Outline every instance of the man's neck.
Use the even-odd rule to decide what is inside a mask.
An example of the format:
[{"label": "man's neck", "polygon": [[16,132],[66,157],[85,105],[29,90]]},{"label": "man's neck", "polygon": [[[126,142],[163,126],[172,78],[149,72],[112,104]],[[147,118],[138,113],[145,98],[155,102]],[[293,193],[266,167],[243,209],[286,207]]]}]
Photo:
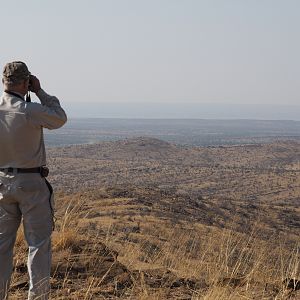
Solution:
[{"label": "man's neck", "polygon": [[8,94],[12,95],[19,98],[23,100],[25,100],[23,95],[21,93],[10,90],[5,90],[4,92]]},{"label": "man's neck", "polygon": [[19,85],[11,86],[4,85],[4,91],[6,91],[10,92],[15,93],[23,97],[26,95],[26,92],[25,92],[23,87]]},{"label": "man's neck", "polygon": [[26,96],[24,95],[20,92],[12,89],[6,89],[3,91],[8,92],[9,92],[17,94],[21,96],[22,97]]}]

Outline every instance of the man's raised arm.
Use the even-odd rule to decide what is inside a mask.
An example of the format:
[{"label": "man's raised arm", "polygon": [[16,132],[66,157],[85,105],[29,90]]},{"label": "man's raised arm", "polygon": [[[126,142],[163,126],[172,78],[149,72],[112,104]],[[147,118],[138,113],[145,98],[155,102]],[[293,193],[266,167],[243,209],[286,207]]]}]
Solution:
[{"label": "man's raised arm", "polygon": [[67,117],[65,112],[62,108],[58,99],[54,96],[49,95],[42,89],[39,81],[37,77],[31,75],[30,86],[30,90],[36,94],[42,104],[36,103],[28,103],[26,111],[27,111],[27,116],[30,121],[36,125],[44,127],[50,129],[55,129],[59,128],[64,125],[67,120]]}]

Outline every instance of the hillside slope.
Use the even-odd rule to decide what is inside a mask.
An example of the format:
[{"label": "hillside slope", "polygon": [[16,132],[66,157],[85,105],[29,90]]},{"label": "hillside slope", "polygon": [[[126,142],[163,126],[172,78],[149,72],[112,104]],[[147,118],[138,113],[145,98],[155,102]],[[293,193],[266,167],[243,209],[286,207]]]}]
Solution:
[{"label": "hillside slope", "polygon": [[300,225],[300,143],[291,141],[262,145],[251,145],[224,147],[189,147],[177,146],[157,139],[141,137],[114,142],[105,142],[93,145],[73,146],[49,150],[49,162],[51,169],[51,175],[50,179],[58,189],[70,193],[97,188],[116,188],[125,195],[132,195],[142,201],[144,197],[153,207],[152,211],[158,214],[162,211],[171,218],[186,219],[226,228],[234,219],[237,224],[237,230],[246,231],[250,224],[259,220],[263,223],[268,234],[287,230],[297,236]]},{"label": "hillside slope", "polygon": [[[112,142],[105,142],[93,145],[71,146],[49,150],[50,179],[56,190],[56,229],[53,235],[52,299],[94,299],[183,299],[223,300],[234,299],[300,299],[299,238],[300,221],[299,198],[300,188],[299,143],[293,141],[261,145],[250,145],[223,147],[184,147],[151,138],[142,137]],[[17,241],[14,277],[12,281],[12,299],[25,299],[27,279],[26,274],[26,246],[20,231]]]}]

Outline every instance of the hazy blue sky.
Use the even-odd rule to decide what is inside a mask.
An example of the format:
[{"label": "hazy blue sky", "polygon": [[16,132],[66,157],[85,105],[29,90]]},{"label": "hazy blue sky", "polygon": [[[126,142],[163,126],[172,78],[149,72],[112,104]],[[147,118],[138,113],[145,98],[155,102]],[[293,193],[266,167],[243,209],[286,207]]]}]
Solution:
[{"label": "hazy blue sky", "polygon": [[39,76],[46,90],[58,96],[70,108],[74,103],[80,111],[80,103],[135,102],[141,104],[147,102],[165,103],[186,102],[194,103],[249,104],[300,105],[300,0],[294,0],[88,0],[84,1],[68,0],[29,0],[23,1],[1,1],[2,40],[0,50],[0,62],[2,67],[7,61],[18,60],[26,61],[32,72]]}]

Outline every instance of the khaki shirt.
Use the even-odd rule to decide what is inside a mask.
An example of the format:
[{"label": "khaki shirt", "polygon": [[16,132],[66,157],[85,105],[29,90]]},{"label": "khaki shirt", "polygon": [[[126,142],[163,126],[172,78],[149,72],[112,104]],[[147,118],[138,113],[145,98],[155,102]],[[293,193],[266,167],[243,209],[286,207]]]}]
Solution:
[{"label": "khaki shirt", "polygon": [[45,91],[41,90],[36,94],[42,103],[38,103],[26,102],[15,96],[4,92],[0,99],[0,168],[6,168],[10,167],[17,168],[32,168],[41,166],[46,164],[46,157],[43,133],[43,128],[56,129],[64,125],[67,120],[67,116],[61,107],[59,101],[56,97],[48,95]]}]

